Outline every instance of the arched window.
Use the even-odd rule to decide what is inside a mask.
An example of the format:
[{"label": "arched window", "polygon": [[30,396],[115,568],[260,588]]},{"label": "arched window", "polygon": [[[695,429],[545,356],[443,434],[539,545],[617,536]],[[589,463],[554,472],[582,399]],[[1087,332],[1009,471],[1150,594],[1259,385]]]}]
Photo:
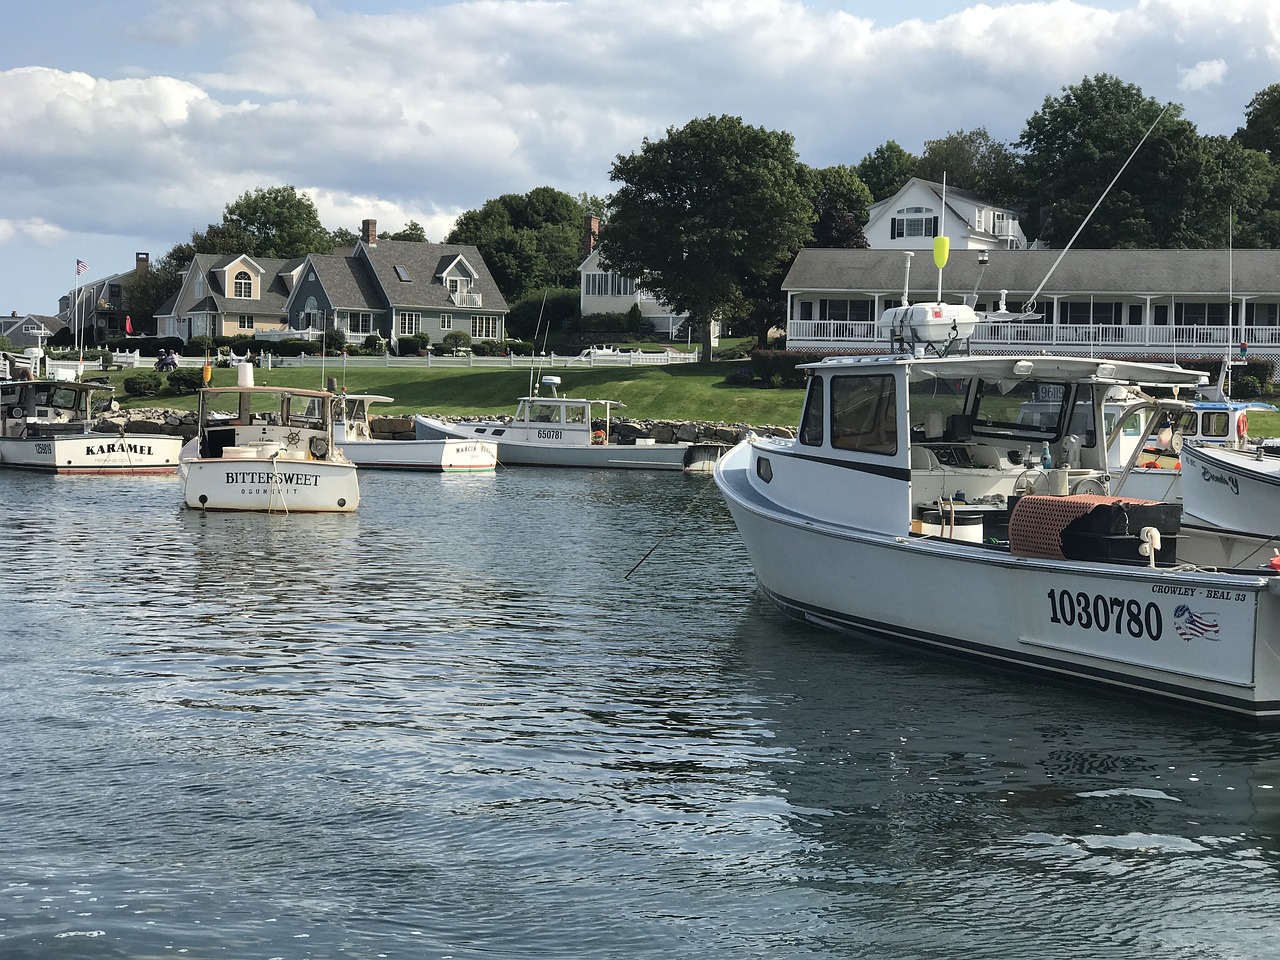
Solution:
[{"label": "arched window", "polygon": [[246,271],[241,270],[235,275],[234,282],[234,291],[233,296],[237,299],[251,299],[253,290],[251,275]]}]

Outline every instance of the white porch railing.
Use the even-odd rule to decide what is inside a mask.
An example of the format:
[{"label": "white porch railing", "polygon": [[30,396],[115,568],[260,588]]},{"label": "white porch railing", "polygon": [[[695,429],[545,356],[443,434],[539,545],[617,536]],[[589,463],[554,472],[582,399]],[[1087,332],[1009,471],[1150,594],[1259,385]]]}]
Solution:
[{"label": "white porch railing", "polygon": [[[981,322],[969,342],[975,351],[994,349],[1010,352],[1053,350],[1074,354],[1107,349],[1130,354],[1188,352],[1219,354],[1238,350],[1242,334],[1241,329],[1222,326],[1062,325],[1039,323]],[[859,350],[886,346],[886,338],[877,335],[875,322],[854,321],[791,320],[788,325],[788,347],[799,350]],[[1280,326],[1246,326],[1242,332],[1249,354],[1270,357],[1280,356]]]},{"label": "white porch railing", "polygon": [[478,293],[450,292],[450,299],[456,306],[478,308],[482,307],[482,294]]}]

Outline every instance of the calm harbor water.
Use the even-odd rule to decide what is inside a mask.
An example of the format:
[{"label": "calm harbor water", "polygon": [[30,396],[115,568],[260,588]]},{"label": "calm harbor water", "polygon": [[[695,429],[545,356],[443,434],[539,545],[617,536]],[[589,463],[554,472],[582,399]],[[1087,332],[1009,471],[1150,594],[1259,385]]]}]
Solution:
[{"label": "calm harbor water", "polygon": [[[0,616],[0,959],[59,958],[665,958],[1224,958],[1280,956],[1280,738],[1107,695],[907,654],[785,620],[757,598],[746,557],[709,477],[524,469],[473,478],[364,472],[360,512],[344,517],[205,516],[180,510],[178,482],[0,475],[6,561]],[[904,603],[928,602],[928,586],[904,584]]]}]

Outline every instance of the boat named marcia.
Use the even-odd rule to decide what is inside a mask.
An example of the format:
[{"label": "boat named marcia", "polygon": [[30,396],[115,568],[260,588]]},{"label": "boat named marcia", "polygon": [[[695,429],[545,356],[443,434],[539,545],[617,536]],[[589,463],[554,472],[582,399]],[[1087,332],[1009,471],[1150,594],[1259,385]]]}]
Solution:
[{"label": "boat named marcia", "polygon": [[481,440],[443,439],[421,439],[403,440],[374,438],[369,420],[369,408],[372,403],[393,401],[390,397],[368,394],[341,394],[338,416],[334,426],[335,441],[347,458],[364,468],[396,469],[448,473],[473,473],[494,472],[497,461],[496,443]]},{"label": "boat named marcia", "polygon": [[110,408],[111,384],[47,379],[43,380],[16,380],[0,383],[0,467],[58,474],[132,475],[147,474],[171,474],[177,471],[183,438],[176,436],[95,430],[98,399]]},{"label": "boat named marcia", "polygon": [[[719,460],[714,476],[743,539],[762,591],[786,611],[822,625],[1005,666],[1026,668],[1261,721],[1280,720],[1280,572],[1256,552],[1231,569],[1187,566],[1179,555],[1181,505],[1109,495],[1104,402],[1114,388],[1196,388],[1204,375],[1180,367],[1061,356],[931,356],[919,342],[901,355],[832,358],[804,366],[810,379],[796,439],[748,437]],[[1026,417],[1027,404],[1038,404],[1036,417]]]},{"label": "boat named marcia", "polygon": [[331,392],[253,385],[249,382],[233,387],[206,388],[200,391],[198,433],[183,449],[181,472],[186,507],[208,511],[255,511],[273,513],[325,512],[353,512],[358,506],[360,498],[356,466],[333,443],[333,414],[337,399]]}]

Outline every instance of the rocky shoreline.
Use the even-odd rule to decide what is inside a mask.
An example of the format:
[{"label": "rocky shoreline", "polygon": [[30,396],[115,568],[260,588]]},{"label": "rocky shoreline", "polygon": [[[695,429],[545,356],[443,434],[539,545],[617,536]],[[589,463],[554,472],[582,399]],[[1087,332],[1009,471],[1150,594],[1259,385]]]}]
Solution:
[{"label": "rocky shoreline", "polygon": [[[701,421],[687,421],[614,418],[609,421],[609,442],[614,443],[631,443],[638,439],[650,439],[659,443],[677,442],[735,444],[750,432],[790,438],[794,436],[793,427],[759,426]],[[101,417],[95,424],[94,430],[111,433],[179,435],[187,439],[195,435],[197,427],[195,412],[159,408],[139,408],[119,411]],[[413,416],[376,416],[370,418],[371,430],[376,438],[392,440],[414,440]],[[454,422],[472,422],[482,419],[478,417],[441,418]],[[604,430],[605,421],[593,421],[593,429]],[[484,418],[510,422],[510,417]]]}]

